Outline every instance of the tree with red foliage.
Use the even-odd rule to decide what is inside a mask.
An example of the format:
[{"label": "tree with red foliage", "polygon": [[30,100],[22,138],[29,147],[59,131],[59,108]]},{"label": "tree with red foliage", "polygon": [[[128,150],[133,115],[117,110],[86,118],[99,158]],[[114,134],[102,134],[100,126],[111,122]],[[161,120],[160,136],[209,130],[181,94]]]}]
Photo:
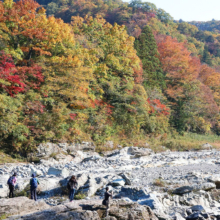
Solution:
[{"label": "tree with red foliage", "polygon": [[8,93],[10,96],[14,96],[14,95],[23,91],[24,91],[25,84],[23,83],[21,78],[18,74],[17,70],[11,57],[12,56],[10,56],[6,54],[2,51],[1,53],[0,51],[0,91],[4,91]]},{"label": "tree with red foliage", "polygon": [[166,116],[167,116],[171,113],[169,113],[169,108],[165,105],[161,103],[159,99],[150,100],[148,97],[148,100],[147,100],[150,106],[150,109],[149,114],[161,115],[162,114]]},{"label": "tree with red foliage", "polygon": [[24,91],[28,91],[30,89],[39,90],[41,85],[44,81],[44,77],[42,73],[42,68],[36,64],[32,63],[31,66],[23,66],[17,67],[18,71],[17,71],[23,83],[25,84]]}]

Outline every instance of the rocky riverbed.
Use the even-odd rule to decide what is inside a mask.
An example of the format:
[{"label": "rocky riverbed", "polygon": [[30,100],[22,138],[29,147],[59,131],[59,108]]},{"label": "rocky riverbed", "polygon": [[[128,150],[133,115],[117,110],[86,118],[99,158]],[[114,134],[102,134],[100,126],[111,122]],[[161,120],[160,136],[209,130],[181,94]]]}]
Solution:
[{"label": "rocky riverbed", "polygon": [[[94,151],[94,146],[89,143],[71,146],[64,144],[56,145],[48,143],[44,145],[40,145],[38,149],[38,153],[34,156],[39,158],[40,163],[36,164],[29,163],[23,164],[8,164],[0,165],[0,216],[4,214],[10,219],[103,219],[104,215],[104,210],[101,204],[103,197],[105,187],[108,185],[113,192],[114,196],[108,219],[172,219],[176,220],[189,219],[220,219],[220,151],[213,149],[208,144],[204,145],[204,150],[187,152],[171,152],[165,149],[163,153],[155,153],[151,150],[147,148],[128,147],[117,150],[107,152],[101,156]],[[40,182],[39,191],[39,198],[38,205],[29,206],[25,208],[17,207],[17,202],[19,198],[25,204],[34,203],[26,197],[20,197],[12,199],[7,199],[8,193],[8,189],[6,184],[8,177],[14,172],[18,172],[18,179],[16,187],[16,191],[17,195],[28,195],[30,175],[36,173]],[[66,193],[66,187],[68,179],[73,174],[77,176],[78,182],[77,198],[82,199],[69,204]],[[50,157],[52,153],[56,153],[55,158]]]}]

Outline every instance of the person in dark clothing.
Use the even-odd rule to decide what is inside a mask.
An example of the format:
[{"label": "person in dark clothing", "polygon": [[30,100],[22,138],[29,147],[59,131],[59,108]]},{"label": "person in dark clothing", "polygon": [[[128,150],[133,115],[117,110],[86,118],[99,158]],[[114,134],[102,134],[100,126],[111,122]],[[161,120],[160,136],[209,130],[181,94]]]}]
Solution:
[{"label": "person in dark clothing", "polygon": [[112,199],[113,194],[112,196],[112,193],[109,192],[109,187],[106,187],[106,191],[104,196],[103,205],[107,206],[106,207],[106,218],[108,216],[108,212],[110,208],[110,196]]},{"label": "person in dark clothing", "polygon": [[74,197],[78,184],[76,180],[76,177],[73,175],[68,182],[67,186],[69,190],[69,197],[71,203],[74,199]]},{"label": "person in dark clothing", "polygon": [[38,180],[35,176],[35,174],[32,174],[32,179],[30,181],[30,185],[31,199],[35,199],[33,200],[37,201],[37,188],[39,184],[40,184]]},{"label": "person in dark clothing", "polygon": [[14,196],[14,190],[17,179],[16,177],[17,175],[16,171],[13,175],[14,176],[11,176],[8,180],[7,184],[8,184],[10,192],[9,193],[9,198],[13,198]]}]

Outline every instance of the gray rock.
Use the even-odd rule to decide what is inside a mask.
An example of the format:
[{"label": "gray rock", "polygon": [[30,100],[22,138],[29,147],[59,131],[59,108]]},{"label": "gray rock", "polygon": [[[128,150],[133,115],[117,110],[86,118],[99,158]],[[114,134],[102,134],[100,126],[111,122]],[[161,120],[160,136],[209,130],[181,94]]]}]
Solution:
[{"label": "gray rock", "polygon": [[184,220],[186,219],[182,217],[180,213],[175,213],[173,217],[174,220]]},{"label": "gray rock", "polygon": [[61,178],[39,178],[40,185],[38,186],[38,190],[40,194],[45,194],[51,196],[61,193],[61,187],[60,182]]},{"label": "gray rock", "polygon": [[33,200],[31,200],[26,197],[15,197],[17,198],[5,199],[0,199],[0,216],[4,214],[9,215],[15,215],[19,214],[32,212],[49,208],[49,207],[43,200],[39,200],[36,202]]},{"label": "gray rock", "polygon": [[113,180],[110,184],[113,186],[124,186],[126,182],[125,181],[124,179],[117,179]]},{"label": "gray rock", "polygon": [[46,143],[44,144],[40,144],[37,148],[37,152],[38,152],[36,156],[39,157],[50,157],[51,154],[52,156],[52,154],[61,152],[61,150],[58,145],[51,143]]},{"label": "gray rock", "polygon": [[60,169],[52,167],[50,169],[49,167],[48,174],[48,175],[52,175],[65,177],[69,176],[69,170],[65,168],[64,169]]},{"label": "gray rock", "polygon": [[196,212],[190,215],[185,219],[190,220],[203,220],[208,218],[204,218],[204,217],[200,212]]},{"label": "gray rock", "polygon": [[74,161],[74,157],[73,157],[70,155],[66,155],[62,153],[57,154],[55,157],[57,162],[58,160],[59,164],[63,164],[68,163],[72,161]]},{"label": "gray rock", "polygon": [[59,163],[58,161],[53,158],[49,158],[45,159],[41,159],[40,161],[40,165],[41,164],[49,166],[52,166]]},{"label": "gray rock", "polygon": [[124,173],[120,173],[122,174],[118,174],[125,180],[125,185],[132,185],[131,182],[131,181],[128,176],[128,175]]},{"label": "gray rock", "polygon": [[193,191],[193,187],[189,186],[184,186],[177,188],[172,192],[173,194],[182,195]]},{"label": "gray rock", "polygon": [[118,195],[116,195],[117,198],[126,197],[127,197],[132,200],[134,201],[138,201],[140,198],[144,198],[148,195],[147,194],[144,189],[138,187],[130,186],[125,186],[121,188],[121,190]]},{"label": "gray rock", "polygon": [[93,174],[89,174],[88,179],[85,184],[85,185],[79,188],[80,193],[81,192],[87,196],[89,196],[89,197],[94,195],[97,191],[98,190],[102,189],[104,186],[105,185],[108,183],[108,179],[103,177],[95,176]]},{"label": "gray rock", "polygon": [[40,170],[35,168],[36,167],[31,167],[31,171],[29,172],[29,176],[32,176],[30,175],[35,174],[37,176],[42,176],[43,174],[44,173]]},{"label": "gray rock", "polygon": [[198,205],[194,205],[196,206],[191,207],[191,209],[194,213],[194,211],[198,211],[201,212],[206,210],[202,207],[204,206]]},{"label": "gray rock", "polygon": [[206,144],[201,145],[201,148],[205,150],[212,150],[213,148],[213,146],[208,143],[204,143]]},{"label": "gray rock", "polygon": [[48,209],[43,211],[36,212],[29,214],[24,214],[21,216],[13,216],[8,218],[8,220],[58,220],[56,219],[63,220],[97,220],[104,219],[115,220],[119,219],[124,220],[134,220],[138,219],[151,220],[159,220],[154,214],[150,208],[146,206],[141,206],[138,204],[133,202],[129,202],[122,200],[113,200],[112,199],[108,217],[105,217],[105,209],[101,204],[101,200],[82,200],[80,201],[74,201],[74,203],[67,203],[63,205],[59,205]]},{"label": "gray rock", "polygon": [[[64,160],[64,162],[67,161],[65,162],[71,161],[72,158],[68,154],[66,157],[67,150],[68,152],[79,151],[93,151],[95,150],[95,146],[93,142],[82,142],[81,144],[75,143],[70,144],[64,143],[55,144],[51,143],[40,144],[37,148],[37,154],[35,154],[35,156],[39,157],[48,158],[52,155],[56,154],[56,156],[60,161]],[[30,155],[31,158],[33,155]],[[65,154],[62,154],[63,153]]]},{"label": "gray rock", "polygon": [[89,177],[88,174],[82,173],[83,174],[78,174],[76,177],[78,185],[78,188],[83,187],[88,180]]},{"label": "gray rock", "polygon": [[146,148],[130,147],[128,149],[128,154],[130,154],[134,156],[130,158],[137,158],[150,155],[154,152],[150,149]]},{"label": "gray rock", "polygon": [[92,161],[96,161],[102,158],[100,157],[102,156],[97,155],[93,155],[95,156],[88,157],[82,160],[82,164],[83,162]]},{"label": "gray rock", "polygon": [[190,206],[200,205],[204,207],[210,207],[210,205],[212,201],[212,199],[210,197],[209,193],[205,192],[204,193],[200,192],[196,192],[198,193],[194,193],[184,194],[184,195],[179,197],[179,204],[183,205]]},{"label": "gray rock", "polygon": [[217,186],[213,183],[204,183],[200,185],[200,189],[203,190],[208,191],[212,189],[215,189],[216,187]]},{"label": "gray rock", "polygon": [[59,220],[100,220],[100,218],[97,212],[95,211],[91,211],[75,210],[66,206],[62,205],[58,205],[49,209],[31,214],[20,216],[9,217],[8,220]]},{"label": "gray rock", "polygon": [[67,150],[71,152],[72,151],[94,151],[96,146],[95,145],[93,142],[81,142],[83,143],[78,144],[80,143],[74,143],[68,146],[67,149]]},{"label": "gray rock", "polygon": [[126,191],[126,195],[133,200],[136,199],[138,204],[143,205],[149,206],[153,211],[158,218],[167,220],[171,218],[170,217],[164,213],[166,209],[162,203],[157,197],[157,195],[152,193],[149,194],[148,195],[144,189],[140,189],[132,187],[122,187],[122,193]]},{"label": "gray rock", "polygon": [[220,183],[220,174],[215,174],[211,176],[208,178],[208,181],[215,183]]}]

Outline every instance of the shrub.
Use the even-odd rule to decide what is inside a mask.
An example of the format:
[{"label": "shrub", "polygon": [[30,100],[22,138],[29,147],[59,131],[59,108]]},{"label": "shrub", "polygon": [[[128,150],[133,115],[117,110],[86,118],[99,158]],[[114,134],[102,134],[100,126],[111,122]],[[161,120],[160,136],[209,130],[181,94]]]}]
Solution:
[{"label": "shrub", "polygon": [[159,187],[164,187],[165,186],[165,182],[161,179],[155,179],[154,183],[152,184]]},{"label": "shrub", "polygon": [[79,200],[86,198],[86,195],[81,192],[77,192],[74,197],[74,199]]}]

